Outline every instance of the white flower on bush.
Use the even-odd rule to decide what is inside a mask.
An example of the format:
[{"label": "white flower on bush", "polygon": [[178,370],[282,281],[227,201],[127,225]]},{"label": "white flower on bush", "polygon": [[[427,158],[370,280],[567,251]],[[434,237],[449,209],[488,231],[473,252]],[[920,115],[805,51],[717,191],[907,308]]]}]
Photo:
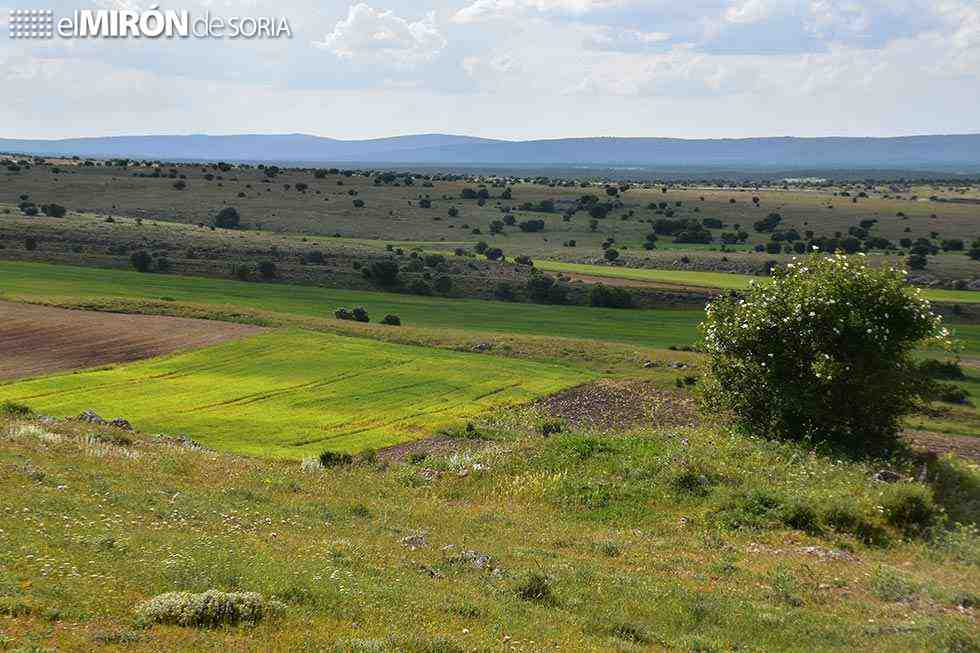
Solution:
[{"label": "white flower on bush", "polygon": [[793,436],[844,436],[877,438],[894,435],[899,417],[908,411],[916,397],[911,351],[930,338],[949,346],[949,333],[918,292],[907,285],[902,271],[869,268],[865,260],[835,256],[809,255],[804,262],[775,272],[770,283],[753,285],[742,299],[722,298],[709,305],[702,330],[709,359],[704,394],[710,405],[732,411],[740,423],[759,432]]}]

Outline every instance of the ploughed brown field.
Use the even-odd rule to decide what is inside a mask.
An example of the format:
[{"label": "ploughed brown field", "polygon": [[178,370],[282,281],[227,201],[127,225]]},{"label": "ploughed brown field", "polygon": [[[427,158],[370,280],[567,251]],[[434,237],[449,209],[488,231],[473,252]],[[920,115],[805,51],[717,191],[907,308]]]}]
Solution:
[{"label": "ploughed brown field", "polygon": [[0,301],[0,380],[22,378],[142,359],[210,345],[264,331],[261,327],[213,321],[161,316],[132,315],[81,311]]}]

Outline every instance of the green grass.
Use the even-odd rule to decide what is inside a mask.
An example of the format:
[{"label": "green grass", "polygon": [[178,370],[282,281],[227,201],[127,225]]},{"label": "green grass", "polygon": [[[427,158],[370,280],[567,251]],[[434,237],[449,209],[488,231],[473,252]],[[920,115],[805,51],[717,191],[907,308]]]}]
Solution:
[{"label": "green grass", "polygon": [[672,283],[698,287],[742,290],[748,288],[750,280],[762,280],[761,278],[729,273],[654,269],[643,269],[571,263],[547,260],[537,260],[534,265],[543,270],[559,272],[574,273],[593,276],[636,280],[643,281]]},{"label": "green grass", "polygon": [[389,312],[398,315],[407,326],[575,338],[635,344],[658,348],[679,344],[691,344],[697,337],[696,327],[703,315],[702,310],[623,310],[450,299],[389,293],[256,283],[219,279],[147,274],[125,271],[3,261],[0,265],[0,298],[68,299],[76,300],[112,298],[172,300],[214,306],[234,306],[307,316],[329,317],[337,307],[365,306],[375,322]]},{"label": "green grass", "polygon": [[107,417],[123,416],[143,430],[187,434],[211,447],[225,451],[279,458],[306,458],[326,449],[352,452],[419,439],[494,407],[524,403],[590,379],[588,373],[557,366],[505,358],[385,343],[372,340],[295,330],[278,331],[169,357],[148,360],[112,368],[51,376],[0,385],[0,399],[23,403],[44,414],[70,417],[90,408]]},{"label": "green grass", "polygon": [[[980,578],[976,532],[961,528],[947,536],[907,543],[878,506],[919,486],[913,483],[881,484],[870,479],[880,466],[813,452],[807,444],[781,444],[707,429],[594,436],[570,431],[544,438],[533,434],[533,411],[513,411],[476,421],[476,428],[491,439],[488,445],[391,465],[356,464],[316,471],[293,463],[216,455],[164,444],[138,433],[121,442],[116,431],[77,423],[0,422],[0,648],[7,650],[101,650],[156,651],[216,650],[437,652],[476,651],[829,651],[973,651],[978,645],[974,616],[957,605],[975,594]],[[256,591],[286,605],[281,617],[249,625],[209,628],[135,625],[138,604],[162,592]],[[936,496],[957,520],[975,519],[976,470],[939,460],[928,475]],[[868,546],[851,532],[863,528],[891,536],[887,544]],[[901,592],[889,592],[879,568],[900,570]],[[490,556],[483,569],[467,561],[466,550]],[[425,545],[412,550],[401,539],[423,532]],[[896,467],[904,476],[917,473],[912,462]]]},{"label": "green grass", "polygon": [[[573,306],[555,306],[475,300],[450,299],[377,292],[275,284],[243,282],[220,279],[151,274],[50,264],[0,261],[0,298],[79,302],[114,298],[134,300],[171,300],[208,306],[253,309],[300,316],[329,318],[337,307],[364,305],[376,322],[387,313],[399,314],[405,326],[490,333],[565,337],[664,348],[674,345],[690,345],[698,339],[697,326],[703,318],[703,311],[696,309],[620,310]],[[964,346],[964,357],[980,357],[980,324],[954,324],[951,329]],[[595,266],[601,270],[620,270]]]},{"label": "green grass", "polygon": [[[547,260],[537,260],[534,265],[543,270],[559,272],[574,273],[599,277],[618,278],[654,282],[672,283],[698,287],[743,290],[749,287],[751,281],[763,282],[765,278],[739,274],[680,270],[644,269],[571,263]],[[954,303],[980,303],[980,292],[964,290],[924,289],[922,294],[931,301]]]}]

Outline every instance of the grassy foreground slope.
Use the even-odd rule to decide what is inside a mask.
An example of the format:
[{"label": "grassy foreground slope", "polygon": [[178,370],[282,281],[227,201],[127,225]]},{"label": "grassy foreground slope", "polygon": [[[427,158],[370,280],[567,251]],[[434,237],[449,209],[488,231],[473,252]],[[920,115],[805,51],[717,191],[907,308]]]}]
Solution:
[{"label": "grassy foreground slope", "polygon": [[663,348],[671,345],[692,343],[697,336],[696,327],[702,316],[701,310],[625,310],[448,299],[391,293],[358,291],[267,283],[256,283],[43,264],[0,261],[0,297],[7,299],[73,300],[119,298],[160,300],[165,299],[214,306],[233,306],[309,316],[329,317],[337,307],[365,306],[376,322],[387,313],[397,314],[406,326],[565,337],[628,343]]},{"label": "grassy foreground slope", "polygon": [[592,378],[584,371],[527,361],[384,343],[372,340],[296,330],[269,333],[182,354],[93,371],[56,375],[0,385],[0,399],[26,403],[41,413],[64,417],[92,409],[105,416],[123,416],[143,430],[187,434],[217,450],[262,456],[297,459],[314,456],[325,449],[354,452],[418,439],[492,408],[528,402]]},{"label": "grassy foreground slope", "polygon": [[[598,436],[568,431],[548,438],[532,435],[533,413],[504,414],[476,423],[478,433],[492,440],[480,447],[389,465],[365,463],[326,470],[205,452],[174,443],[77,423],[0,422],[0,647],[23,650],[223,650],[375,652],[737,650],[766,651],[974,651],[979,643],[974,613],[980,576],[976,531],[959,528],[927,540],[903,534],[902,497],[929,492],[959,520],[976,519],[977,472],[942,460],[929,466],[929,487],[907,481],[887,485],[870,479],[882,462],[856,463],[797,447],[699,429]],[[281,617],[250,627],[197,628],[138,625],[133,609],[139,602],[165,591],[255,591],[286,604]],[[915,466],[895,463],[899,475],[915,475]],[[928,519],[937,510],[929,503],[914,519]]]}]

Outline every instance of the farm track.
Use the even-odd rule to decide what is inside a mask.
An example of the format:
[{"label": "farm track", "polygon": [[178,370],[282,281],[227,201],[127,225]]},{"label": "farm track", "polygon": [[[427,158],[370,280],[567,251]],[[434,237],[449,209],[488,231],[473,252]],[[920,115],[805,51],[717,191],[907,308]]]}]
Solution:
[{"label": "farm track", "polygon": [[24,378],[138,360],[208,346],[262,332],[264,328],[240,324],[185,318],[90,312],[0,301],[0,380]]}]

